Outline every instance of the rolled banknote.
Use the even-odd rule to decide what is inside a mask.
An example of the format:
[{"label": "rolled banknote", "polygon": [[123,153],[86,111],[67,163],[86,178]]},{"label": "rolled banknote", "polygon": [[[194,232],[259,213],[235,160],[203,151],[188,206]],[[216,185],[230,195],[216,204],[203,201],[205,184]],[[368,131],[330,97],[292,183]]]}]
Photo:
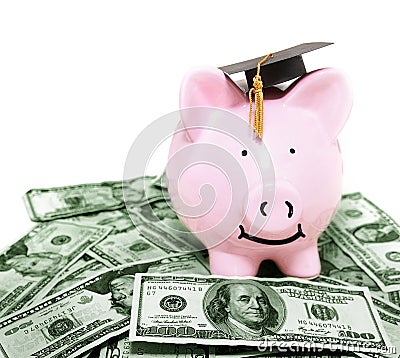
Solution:
[{"label": "rolled banknote", "polygon": [[31,189],[23,197],[25,205],[32,221],[45,221],[77,215],[84,213],[118,209],[125,207],[125,201],[133,205],[140,205],[153,200],[165,197],[162,188],[151,185],[156,177],[140,177],[124,181],[110,181],[101,183],[85,184],[43,189]]},{"label": "rolled banknote", "polygon": [[215,276],[195,276],[136,274],[129,338],[133,341],[230,345],[244,345],[261,347],[311,344],[324,349],[336,349],[370,352],[378,352],[390,345],[367,289],[359,287],[337,286],[296,279],[272,279],[238,278]]},{"label": "rolled banknote", "polygon": [[55,277],[60,274],[83,255],[85,251],[108,235],[112,228],[105,226],[88,225],[59,221],[39,224],[23,237],[0,253],[0,317],[26,306],[51,285]]},{"label": "rolled banknote", "polygon": [[0,320],[0,356],[11,358],[26,358],[30,357],[45,358],[49,357],[66,358],[73,358],[102,343],[112,337],[127,331],[129,327],[133,286],[136,272],[203,273],[209,273],[195,255],[183,255],[177,257],[143,263],[136,265],[126,265],[111,269],[45,299],[39,304],[28,307]]}]

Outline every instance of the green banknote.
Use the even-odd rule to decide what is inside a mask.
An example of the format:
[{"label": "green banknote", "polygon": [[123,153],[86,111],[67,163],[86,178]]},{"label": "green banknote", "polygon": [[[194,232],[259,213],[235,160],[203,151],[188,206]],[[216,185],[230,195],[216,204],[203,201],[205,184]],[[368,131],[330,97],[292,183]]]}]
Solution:
[{"label": "green banknote", "polygon": [[[78,216],[68,219],[73,222],[86,223],[92,223],[98,225],[105,225],[114,227],[112,231],[103,241],[98,243],[90,249],[90,255],[109,267],[113,267],[127,263],[135,263],[151,259],[171,256],[177,254],[163,248],[152,243],[163,239],[160,234],[156,233],[151,235],[152,230],[148,230],[149,234],[143,235],[141,231],[134,225],[126,210],[121,210],[107,211],[86,215]],[[155,240],[154,235],[159,235],[160,237]]]},{"label": "green banknote", "polygon": [[[373,294],[372,297],[372,301],[381,319],[385,331],[391,344],[389,345],[378,354],[371,355],[374,357],[385,357],[400,358],[400,308],[378,296]],[[348,285],[348,283],[339,279],[321,275],[315,280],[319,282],[334,285]],[[365,357],[365,355],[360,354],[360,356]]]},{"label": "green banknote", "polygon": [[133,206],[127,203],[127,209],[133,221],[138,227],[144,236],[151,237],[151,241],[165,250],[179,252],[191,252],[205,249],[204,245],[183,225],[172,208],[169,200],[156,200],[140,206]]},{"label": "green banknote", "polygon": [[[77,216],[65,219],[72,222],[112,226],[113,230],[105,239],[93,246],[90,250],[90,255],[109,267],[117,266],[123,264],[133,262],[137,263],[144,260],[172,256],[179,252],[198,251],[202,246],[199,241],[192,236],[193,240],[193,245],[171,232],[166,228],[162,227],[162,219],[153,218],[153,207],[157,214],[163,213],[163,217],[170,222],[179,222],[175,225],[181,225],[175,214],[164,200],[162,201],[158,200],[153,203],[149,203],[142,206],[141,212],[142,216],[134,219],[135,225],[130,216],[135,216],[135,213],[128,214],[127,210],[123,209],[108,211]],[[187,231],[182,225],[182,230]]]},{"label": "green banknote", "polygon": [[[83,282],[93,276],[100,274],[100,273],[109,269],[109,267],[105,265],[89,255],[90,254],[85,254],[77,261],[73,264],[68,267],[62,274],[58,276],[49,284],[47,289],[42,291],[42,293],[39,299],[43,299],[43,297],[52,295],[65,289],[67,289],[81,282]],[[39,303],[37,299],[33,303]]]},{"label": "green banknote", "polygon": [[144,272],[192,273],[207,274],[209,270],[197,259],[197,255],[189,254],[134,265],[130,264],[111,269],[45,299],[40,303],[19,311],[0,320],[0,351],[4,357],[11,358],[45,357],[70,358],[75,357],[96,346],[110,338],[128,330],[132,303],[132,293],[135,276],[138,272]]},{"label": "green banknote", "polygon": [[85,213],[123,208],[125,205],[124,199],[132,205],[141,205],[150,201],[162,198],[164,198],[163,189],[152,184],[154,181],[155,177],[139,177],[134,179],[122,181],[110,181],[101,183],[85,184],[43,189],[31,189],[24,195],[23,199],[31,220],[36,221],[45,221],[77,215]]},{"label": "green banknote", "polygon": [[[383,298],[400,307],[400,291],[384,292],[379,287],[364,270],[357,265],[352,258],[345,253],[334,241],[330,241],[324,240],[325,243],[319,247],[321,263],[321,274],[333,278],[341,280],[353,285],[367,287],[369,288],[372,294]],[[322,239],[327,237],[326,232],[321,235]]]},{"label": "green banknote", "polygon": [[388,215],[367,199],[360,192],[343,196],[338,210],[333,220],[327,229],[326,232],[338,246],[352,258],[360,268],[370,276],[375,281],[382,291],[387,292],[396,291],[400,290],[400,227]]},{"label": "green banknote", "polygon": [[388,336],[391,343],[391,347],[388,347],[387,354],[385,354],[390,356],[400,358],[400,309],[394,305],[378,297],[373,297],[373,302],[383,323],[383,326]]},{"label": "green banknote", "polygon": [[163,189],[168,189],[166,173],[166,171],[164,171],[164,172],[153,180],[152,185],[156,186]]},{"label": "green banknote", "polygon": [[136,341],[256,346],[260,348],[272,346],[280,347],[289,344],[300,346],[311,343],[318,348],[329,349],[334,348],[368,352],[385,350],[389,343],[380,320],[372,302],[367,288],[337,286],[297,279],[289,279],[233,278],[217,276],[196,276],[136,274],[129,340]]},{"label": "green banknote", "polygon": [[112,228],[104,226],[86,225],[60,221],[39,224],[18,241],[0,253],[0,315],[3,316],[22,308],[33,301],[54,282],[54,278],[77,260],[91,247],[108,235]]}]

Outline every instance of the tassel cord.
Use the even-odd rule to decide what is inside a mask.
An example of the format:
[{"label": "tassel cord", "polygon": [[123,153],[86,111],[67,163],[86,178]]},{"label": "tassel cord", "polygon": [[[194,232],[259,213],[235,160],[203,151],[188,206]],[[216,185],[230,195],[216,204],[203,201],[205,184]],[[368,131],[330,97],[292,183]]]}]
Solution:
[{"label": "tassel cord", "polygon": [[257,69],[257,73],[255,77],[254,75],[253,82],[253,88],[250,89],[249,94],[249,101],[250,105],[249,112],[249,125],[252,125],[253,111],[253,93],[254,95],[254,115],[253,128],[259,138],[262,138],[263,134],[264,107],[263,104],[263,85],[262,80],[260,74],[260,68],[261,64],[268,60],[268,59],[274,55],[269,54],[262,59],[262,60],[258,62]]}]

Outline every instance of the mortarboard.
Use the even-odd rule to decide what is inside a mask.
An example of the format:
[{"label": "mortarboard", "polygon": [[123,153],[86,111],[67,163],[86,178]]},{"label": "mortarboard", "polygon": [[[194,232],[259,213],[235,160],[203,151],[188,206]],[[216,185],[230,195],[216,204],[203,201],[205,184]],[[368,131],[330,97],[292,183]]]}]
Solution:
[{"label": "mortarboard", "polygon": [[[305,43],[280,51],[272,53],[274,57],[271,57],[260,66],[260,75],[262,78],[264,88],[270,87],[299,77],[307,73],[302,56],[304,54],[324,47],[333,44],[329,42],[314,42],[310,43]],[[243,72],[245,73],[248,88],[251,88],[253,84],[253,79],[257,71],[257,66],[264,56],[225,66],[219,67],[219,69],[229,76],[236,73]]]},{"label": "mortarboard", "polygon": [[[263,89],[269,87],[283,83],[301,76],[307,73],[302,57],[304,53],[310,52],[332,44],[327,42],[314,42],[312,43],[305,43],[280,51],[269,54],[265,56],[226,66],[219,67],[227,76],[231,80],[245,93],[249,89],[248,93],[250,106],[249,111],[249,125],[253,126],[254,131],[260,139],[263,135],[264,106],[263,97]],[[240,81],[236,82],[229,76],[231,75],[244,72],[246,77],[247,88],[241,88]],[[254,112],[253,109],[253,95],[254,97]]]}]

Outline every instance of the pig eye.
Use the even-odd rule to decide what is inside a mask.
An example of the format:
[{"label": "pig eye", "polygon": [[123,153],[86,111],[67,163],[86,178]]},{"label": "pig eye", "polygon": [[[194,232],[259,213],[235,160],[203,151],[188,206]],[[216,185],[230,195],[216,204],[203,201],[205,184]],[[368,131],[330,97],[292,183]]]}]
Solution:
[{"label": "pig eye", "polygon": [[247,154],[247,150],[242,150],[242,153],[241,151],[242,156],[246,156]]},{"label": "pig eye", "polygon": [[295,149],[294,148],[290,148],[290,150],[289,150],[291,154],[294,154],[295,153]]}]

